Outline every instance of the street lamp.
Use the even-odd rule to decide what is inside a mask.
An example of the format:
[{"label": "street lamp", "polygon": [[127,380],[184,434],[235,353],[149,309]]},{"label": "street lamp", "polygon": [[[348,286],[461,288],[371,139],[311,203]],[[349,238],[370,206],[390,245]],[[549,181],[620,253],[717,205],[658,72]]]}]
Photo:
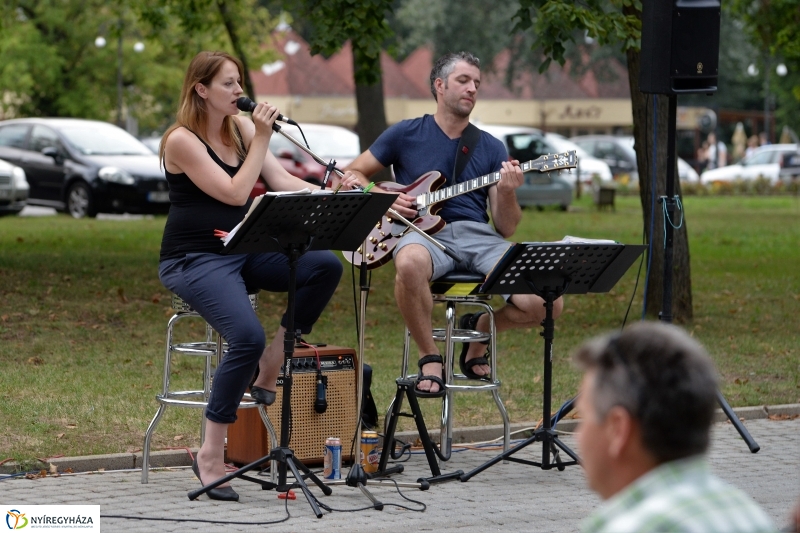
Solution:
[{"label": "street lamp", "polygon": [[[764,130],[769,141],[773,142],[772,129],[770,126],[770,93],[771,59],[769,55],[765,53],[764,68],[765,73],[764,80]],[[775,69],[776,74],[781,77],[785,76],[789,72],[785,64],[779,63]],[[752,77],[758,76],[759,70],[755,64],[750,64],[747,69],[747,73]]]},{"label": "street lamp", "polygon": [[[123,23],[121,17],[118,24],[119,30],[117,44],[117,105],[116,122],[118,127],[123,127],[122,115],[123,99],[123,37],[122,33]],[[95,39],[94,43],[97,48],[103,48],[107,44],[106,40],[103,36],[99,36]],[[137,41],[133,47],[134,52],[139,53],[144,52],[145,46],[143,42]]]}]

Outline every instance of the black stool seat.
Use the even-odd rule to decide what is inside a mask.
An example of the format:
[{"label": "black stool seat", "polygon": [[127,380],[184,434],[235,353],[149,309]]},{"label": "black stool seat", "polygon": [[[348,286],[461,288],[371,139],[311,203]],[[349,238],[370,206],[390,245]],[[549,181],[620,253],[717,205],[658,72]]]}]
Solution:
[{"label": "black stool seat", "polygon": [[485,276],[481,274],[469,271],[451,271],[433,281],[435,282],[458,283],[478,283],[482,284],[485,280]]},{"label": "black stool seat", "polygon": [[[176,294],[172,294],[172,304],[175,314],[168,320],[162,392],[155,397],[160,406],[146,431],[142,454],[142,484],[148,483],[148,475],[150,467],[150,446],[153,433],[168,406],[187,407],[206,409],[210,395],[212,378],[215,367],[227,352],[228,346],[207,322],[205,326],[205,340],[193,342],[174,342],[174,329],[178,321],[187,318],[203,318],[190,305]],[[202,379],[202,389],[192,390],[175,390],[171,388],[170,379],[172,374],[171,365],[173,352],[191,356],[199,356],[204,358],[204,367]],[[263,406],[256,403],[247,393],[240,403],[239,408],[257,408],[272,442],[277,442],[274,429]],[[247,288],[248,295],[252,308],[257,310],[259,289]],[[205,416],[201,420],[201,444],[205,437]],[[275,471],[273,460],[273,472]]]},{"label": "black stool seat", "polygon": [[[485,276],[481,274],[468,271],[452,271],[430,282],[430,290],[436,301],[443,301],[442,298],[457,297],[475,297],[482,296],[480,289],[485,280]],[[489,295],[480,299],[490,299]]]}]

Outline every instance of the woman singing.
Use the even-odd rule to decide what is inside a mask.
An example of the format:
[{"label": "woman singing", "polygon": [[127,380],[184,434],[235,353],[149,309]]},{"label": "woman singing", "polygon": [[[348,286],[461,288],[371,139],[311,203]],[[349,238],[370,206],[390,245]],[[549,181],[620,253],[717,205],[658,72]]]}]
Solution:
[{"label": "woman singing", "polygon": [[[260,102],[252,113],[252,121],[240,116],[235,102],[242,94],[243,68],[239,60],[223,52],[201,52],[191,61],[183,84],[176,121],[163,136],[160,155],[170,190],[171,205],[161,245],[159,275],[164,286],[179,296],[195,310],[227,341],[229,349],[215,373],[210,398],[205,414],[207,418],[205,440],[195,459],[193,470],[204,485],[225,475],[224,444],[228,425],[236,420],[237,407],[257,367],[259,375],[251,388],[251,395],[257,402],[269,405],[276,400],[276,382],[283,357],[283,341],[287,319],[285,315],[271,343],[267,346],[265,332],[249,302],[248,289],[282,292],[288,290],[288,258],[280,253],[221,255],[223,245],[214,230],[229,231],[242,220],[249,207],[249,193],[260,175],[272,190],[284,191],[305,189],[309,184],[287,173],[268,150],[273,124],[279,113],[275,106]],[[309,332],[333,294],[341,275],[341,262],[330,252],[310,251],[301,256],[297,268],[295,327],[305,334]],[[228,484],[207,492],[211,499],[238,501],[238,495]]]}]

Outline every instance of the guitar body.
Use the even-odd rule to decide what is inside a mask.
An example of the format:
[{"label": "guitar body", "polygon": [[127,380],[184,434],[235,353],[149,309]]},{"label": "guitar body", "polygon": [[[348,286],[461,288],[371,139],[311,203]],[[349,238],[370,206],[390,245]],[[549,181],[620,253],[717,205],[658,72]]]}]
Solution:
[{"label": "guitar body", "polygon": [[[444,187],[446,180],[438,171],[429,171],[418,178],[412,184],[402,185],[391,182],[379,182],[375,186],[388,193],[403,193],[415,197],[419,215],[413,222],[414,226],[428,234],[436,233],[445,226],[445,221],[435,214],[441,209],[437,204],[455,196],[468,193],[474,190],[493,185],[502,178],[499,171]],[[367,239],[365,251],[363,245],[355,252],[344,252],[345,259],[354,264],[361,264],[363,251],[367,270],[378,267],[392,259],[394,249],[400,239],[411,230],[401,222],[394,222],[389,215],[384,215],[371,231]],[[575,151],[543,155],[535,160],[524,162],[519,165],[523,173],[531,171],[548,172],[577,167],[577,155]]]},{"label": "guitar body", "polygon": [[[385,214],[371,231],[367,238],[366,261],[367,269],[373,269],[387,263],[392,259],[394,249],[402,236],[413,231],[400,222],[394,224],[390,215]],[[411,184],[404,185],[393,182],[377,182],[375,187],[390,193],[404,193],[411,196],[417,196],[437,190],[445,183],[446,179],[437,171],[430,171],[421,176]],[[413,222],[416,227],[428,234],[432,234],[441,230],[447,223],[435,214],[440,210],[442,206],[435,206],[429,212],[416,218]],[[345,259],[354,264],[361,264],[363,244],[356,252],[343,252]]]}]

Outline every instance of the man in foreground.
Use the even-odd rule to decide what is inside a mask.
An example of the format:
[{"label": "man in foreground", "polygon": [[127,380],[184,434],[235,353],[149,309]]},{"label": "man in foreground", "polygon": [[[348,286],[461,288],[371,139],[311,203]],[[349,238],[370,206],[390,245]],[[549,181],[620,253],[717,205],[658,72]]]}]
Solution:
[{"label": "man in foreground", "polygon": [[776,531],[771,521],[750,497],[712,475],[705,458],[716,401],[716,379],[713,364],[703,348],[678,327],[657,323],[637,323],[618,333],[590,341],[577,351],[575,359],[585,372],[577,405],[582,417],[577,439],[588,483],[606,502],[584,522],[583,532],[643,533],[654,532],[750,533]]}]

